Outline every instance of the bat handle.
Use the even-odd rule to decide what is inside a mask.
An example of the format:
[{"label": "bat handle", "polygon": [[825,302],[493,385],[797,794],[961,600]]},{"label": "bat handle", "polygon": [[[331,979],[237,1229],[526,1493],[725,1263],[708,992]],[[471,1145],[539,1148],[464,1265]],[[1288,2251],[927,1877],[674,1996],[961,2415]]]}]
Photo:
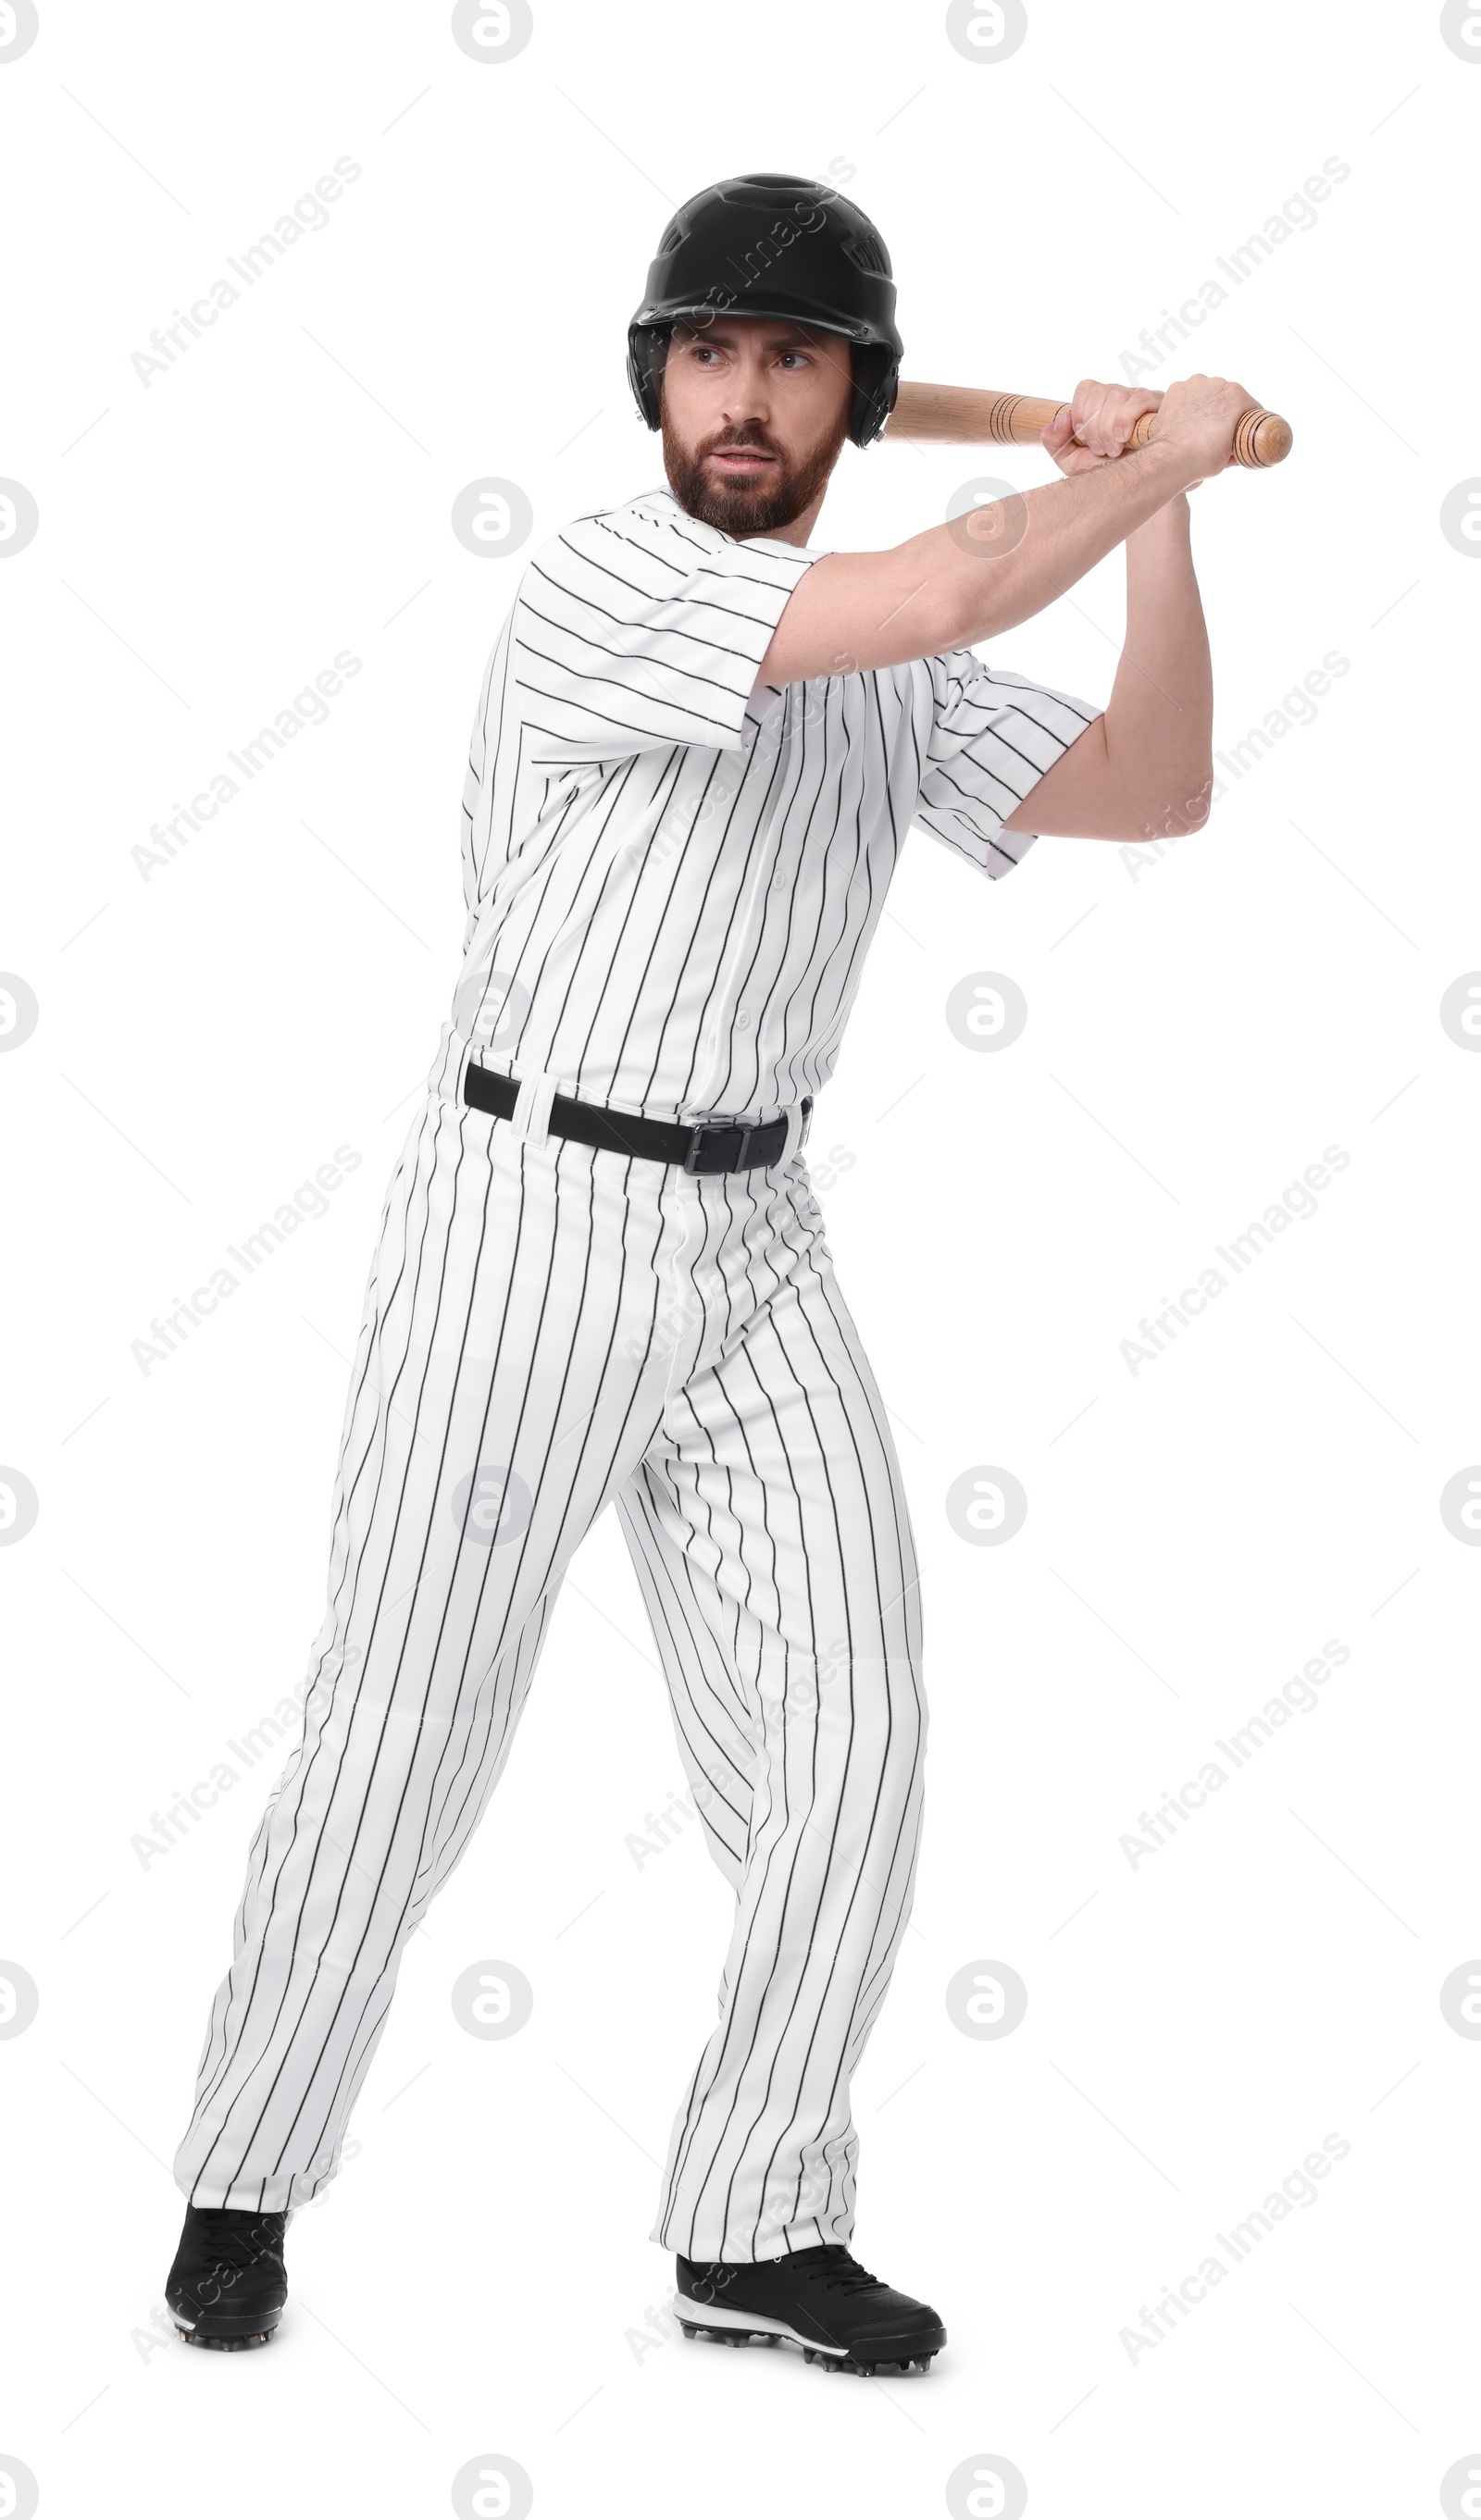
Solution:
[{"label": "bat handle", "polygon": [[[1293,432],[1285,419],[1269,411],[1253,409],[1242,415],[1234,430],[1231,459],[1233,465],[1260,470],[1282,462],[1290,450]],[[1149,441],[1154,415],[1144,412],[1133,426],[1127,444],[1138,449]],[[1057,405],[1055,417],[1069,407]],[[1037,428],[1031,433],[1037,438]]]},{"label": "bat handle", "polygon": [[[991,390],[902,381],[885,434],[890,439],[942,443],[1037,443],[1044,428],[1070,407],[1058,401]],[[1245,413],[1235,427],[1232,463],[1244,468],[1265,469],[1283,461],[1293,441],[1289,423],[1275,413],[1257,409]],[[1141,415],[1128,441],[1133,448],[1146,444],[1151,431],[1153,414]]]}]

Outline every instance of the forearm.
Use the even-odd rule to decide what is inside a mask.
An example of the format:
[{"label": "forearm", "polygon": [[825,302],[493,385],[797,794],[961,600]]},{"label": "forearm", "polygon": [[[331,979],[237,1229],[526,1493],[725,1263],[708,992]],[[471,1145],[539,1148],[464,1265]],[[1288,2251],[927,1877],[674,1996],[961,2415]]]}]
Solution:
[{"label": "forearm", "polygon": [[[1022,493],[1027,525],[1014,549],[989,559],[952,539],[953,527],[939,528],[923,542],[947,537],[956,561],[955,583],[971,624],[963,645],[988,639],[1044,609],[1123,541],[1131,545],[1170,504],[1186,507],[1187,465],[1181,455],[1152,442],[1114,462]],[[991,553],[991,543],[984,542],[980,554]]]},{"label": "forearm", "polygon": [[826,556],[810,569],[787,604],[757,679],[778,684],[824,674],[879,668],[989,639],[1043,610],[1182,491],[1191,475],[1183,450],[1152,442],[1113,463],[1028,491],[1004,504],[1008,537],[1015,524],[1013,506],[1021,496],[1024,527],[1013,547],[966,530],[966,518],[932,528],[886,552]]},{"label": "forearm", "polygon": [[1103,727],[1108,772],[1117,787],[1145,800],[1146,837],[1184,834],[1206,820],[1212,778],[1212,674],[1207,633],[1192,561],[1189,502],[1180,492],[1126,539],[1126,634]]}]

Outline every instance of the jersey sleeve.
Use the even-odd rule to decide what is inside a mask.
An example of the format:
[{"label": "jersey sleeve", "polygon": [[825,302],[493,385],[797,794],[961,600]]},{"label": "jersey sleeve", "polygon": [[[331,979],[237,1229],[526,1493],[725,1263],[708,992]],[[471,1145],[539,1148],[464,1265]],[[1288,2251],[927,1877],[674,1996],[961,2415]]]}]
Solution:
[{"label": "jersey sleeve", "polygon": [[925,659],[931,679],[933,717],[915,819],[991,877],[1005,875],[1032,845],[1033,833],[1002,831],[1003,822],[1102,710],[1094,704],[989,665],[967,649]]},{"label": "jersey sleeve", "polygon": [[789,595],[817,554],[770,540],[739,542],[677,510],[672,518],[640,507],[577,519],[552,539],[525,569],[513,615],[513,675],[519,715],[530,734],[529,755],[562,763],[608,760],[675,744],[739,749],[748,696]]}]

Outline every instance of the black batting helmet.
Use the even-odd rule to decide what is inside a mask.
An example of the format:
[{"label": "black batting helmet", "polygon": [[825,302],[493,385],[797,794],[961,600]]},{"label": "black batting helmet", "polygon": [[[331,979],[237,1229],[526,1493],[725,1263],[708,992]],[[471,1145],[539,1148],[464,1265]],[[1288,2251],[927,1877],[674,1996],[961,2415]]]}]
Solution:
[{"label": "black batting helmet", "polygon": [[861,447],[878,435],[894,404],[903,345],[894,320],[896,295],[888,253],[876,226],[853,203],[823,183],[763,172],[720,182],[696,195],[676,212],[659,241],[644,297],[629,326],[628,375],[641,413],[651,430],[659,427],[658,382],[664,349],[676,320],[701,324],[727,313],[778,318],[834,333],[851,344],[854,389],[847,433]]}]

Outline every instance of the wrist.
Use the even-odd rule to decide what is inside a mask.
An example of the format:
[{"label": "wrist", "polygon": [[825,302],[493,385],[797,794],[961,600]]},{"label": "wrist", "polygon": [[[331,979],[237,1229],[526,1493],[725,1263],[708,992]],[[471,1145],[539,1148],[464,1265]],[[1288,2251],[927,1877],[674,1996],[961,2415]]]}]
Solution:
[{"label": "wrist", "polygon": [[1166,482],[1165,502],[1183,498],[1186,506],[1186,492],[1205,476],[1188,451],[1175,440],[1151,440],[1135,452],[1132,460]]},{"label": "wrist", "polygon": [[1135,542],[1144,548],[1165,543],[1190,547],[1191,511],[1187,490],[1175,488],[1161,505],[1127,536],[1128,546]]}]

